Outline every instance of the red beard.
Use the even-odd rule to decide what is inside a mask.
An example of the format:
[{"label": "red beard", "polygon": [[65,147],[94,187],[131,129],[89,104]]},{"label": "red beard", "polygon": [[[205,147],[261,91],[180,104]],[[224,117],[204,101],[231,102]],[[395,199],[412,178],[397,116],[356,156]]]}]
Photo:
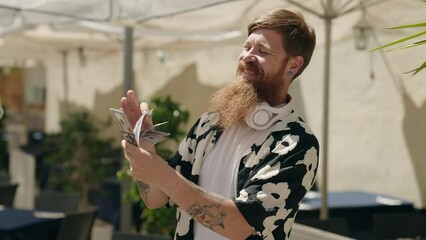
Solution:
[{"label": "red beard", "polygon": [[219,114],[219,121],[218,125],[223,129],[236,125],[243,123],[245,121],[245,117],[260,101],[254,88],[253,85],[244,80],[240,75],[233,81],[226,85],[215,93],[213,95],[209,102],[209,111],[216,112]]},{"label": "red beard", "polygon": [[276,74],[264,74],[263,70],[254,63],[245,64],[244,61],[240,61],[237,70],[237,76],[235,80],[226,85],[215,93],[213,95],[209,102],[209,111],[216,112],[219,114],[219,126],[223,129],[246,122],[245,121],[246,115],[253,110],[256,105],[263,101],[267,102],[270,104],[277,100],[282,94],[284,81],[283,78],[284,67],[280,68]]},{"label": "red beard", "polygon": [[[243,61],[239,61],[237,71],[237,76],[242,76],[244,80],[252,84],[257,93],[260,100],[265,101],[272,105],[274,105],[280,98],[282,94],[284,85],[284,81],[283,77],[285,62],[279,70],[275,73],[265,74],[263,70],[253,62],[246,63]],[[250,75],[244,74],[247,72],[251,73]]]}]

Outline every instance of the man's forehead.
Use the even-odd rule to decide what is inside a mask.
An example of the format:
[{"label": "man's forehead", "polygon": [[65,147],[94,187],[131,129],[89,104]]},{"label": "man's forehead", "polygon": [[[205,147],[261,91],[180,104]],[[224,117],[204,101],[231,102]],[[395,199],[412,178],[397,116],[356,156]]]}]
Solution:
[{"label": "man's forehead", "polygon": [[249,43],[254,45],[258,45],[266,47],[273,49],[283,49],[282,46],[282,38],[280,34],[276,31],[271,29],[257,29],[250,34],[246,40],[246,43]]}]

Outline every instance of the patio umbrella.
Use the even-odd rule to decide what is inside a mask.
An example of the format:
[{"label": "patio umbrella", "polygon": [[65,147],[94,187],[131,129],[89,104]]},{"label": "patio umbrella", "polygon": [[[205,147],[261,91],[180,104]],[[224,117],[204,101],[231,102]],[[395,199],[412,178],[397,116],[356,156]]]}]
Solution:
[{"label": "patio umbrella", "polygon": [[319,11],[294,0],[287,0],[291,3],[298,6],[302,9],[315,15],[324,20],[325,32],[325,42],[324,63],[323,82],[324,80],[323,109],[323,137],[321,143],[321,162],[322,166],[321,203],[320,219],[328,219],[329,215],[328,206],[328,182],[327,184],[328,176],[328,160],[329,114],[330,79],[330,75],[331,65],[330,67],[331,49],[332,20],[354,11],[364,11],[370,5],[379,3],[379,1],[371,0],[360,1],[354,4],[354,1],[339,1],[331,0],[321,1],[322,11]]}]

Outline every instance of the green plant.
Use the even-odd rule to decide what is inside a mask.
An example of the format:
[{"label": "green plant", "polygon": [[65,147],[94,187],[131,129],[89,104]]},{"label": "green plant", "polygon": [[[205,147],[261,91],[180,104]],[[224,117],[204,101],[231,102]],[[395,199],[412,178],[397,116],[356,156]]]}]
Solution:
[{"label": "green plant", "polygon": [[44,143],[45,157],[44,162],[50,166],[48,182],[48,188],[60,191],[72,191],[79,192],[82,206],[88,205],[88,194],[89,190],[95,187],[107,176],[113,176],[116,170],[111,162],[119,149],[113,147],[113,139],[101,139],[98,135],[101,130],[109,125],[111,121],[105,122],[101,122],[93,118],[86,112],[76,112],[68,115],[65,120],[61,121],[61,131],[57,134],[47,135]]},{"label": "green plant", "polygon": [[[424,30],[426,26],[426,22],[421,22],[419,23],[409,24],[392,27],[387,28],[390,29],[394,29],[415,28],[424,28],[420,31],[416,33],[405,37],[394,41],[375,48],[369,51],[375,51],[381,49],[392,47],[402,43],[406,43],[408,41],[413,39],[417,39],[422,36],[426,35],[426,30]],[[416,41],[407,45],[400,46],[392,49],[388,51],[404,49],[415,47],[418,47],[422,45],[426,44],[426,39]],[[417,74],[417,73],[426,68],[426,61],[425,61],[416,68],[412,70],[407,72],[408,73],[413,73],[413,75]],[[426,3],[426,0],[422,1]]]},{"label": "green plant", "polygon": [[[159,143],[155,146],[158,154],[167,161],[171,158],[176,150],[177,145],[184,136],[185,132],[183,129],[183,125],[188,122],[189,112],[185,110],[182,106],[172,100],[168,95],[164,97],[155,97],[149,100],[149,103],[152,110],[152,118],[154,123],[164,122],[167,121],[168,123],[157,128],[159,130],[171,133],[167,140]],[[124,181],[128,181],[131,183],[129,193],[124,195],[124,201],[130,201],[139,206],[136,210],[137,212],[139,208],[143,211],[139,217],[142,222],[142,231],[149,233],[152,233],[171,236],[174,232],[176,221],[175,222],[176,206],[169,209],[165,208],[165,207],[153,210],[146,208],[143,202],[140,198],[138,189],[131,175],[126,161],[125,165],[121,170],[117,172],[118,179]]]}]

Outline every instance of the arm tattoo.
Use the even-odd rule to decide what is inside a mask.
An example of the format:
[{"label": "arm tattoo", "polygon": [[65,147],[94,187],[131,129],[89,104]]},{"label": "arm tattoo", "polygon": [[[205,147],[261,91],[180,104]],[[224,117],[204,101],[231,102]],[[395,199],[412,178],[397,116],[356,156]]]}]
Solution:
[{"label": "arm tattoo", "polygon": [[143,201],[147,201],[149,190],[150,192],[150,186],[147,184],[141,181],[137,180],[136,181],[138,187],[139,191],[139,192]]},{"label": "arm tattoo", "polygon": [[210,210],[214,208],[219,209],[220,209],[221,205],[220,203],[201,206],[200,202],[195,202],[189,206],[187,210],[190,216],[205,226],[208,227],[213,230],[213,227],[218,226],[219,226],[223,229],[225,228],[224,221],[224,219],[226,215],[226,213],[222,212],[214,213]]}]

